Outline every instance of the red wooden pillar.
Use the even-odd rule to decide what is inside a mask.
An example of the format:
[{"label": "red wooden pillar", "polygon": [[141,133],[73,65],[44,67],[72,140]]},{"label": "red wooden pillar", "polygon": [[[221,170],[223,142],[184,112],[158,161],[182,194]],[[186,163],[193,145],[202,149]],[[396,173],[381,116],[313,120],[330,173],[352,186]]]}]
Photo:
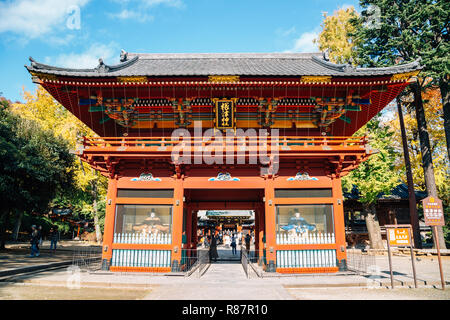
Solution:
[{"label": "red wooden pillar", "polygon": [[257,211],[258,209],[259,225],[259,231],[258,236],[259,250],[258,255],[259,253],[259,257],[260,265],[261,263],[262,265],[264,256],[263,252],[264,248],[264,241],[263,243],[264,238],[265,224],[265,220],[264,207],[259,205]]},{"label": "red wooden pillar", "polygon": [[186,212],[186,218],[185,223],[186,223],[185,227],[186,241],[185,249],[191,249],[192,235],[192,208],[189,206],[188,205]]},{"label": "red wooden pillar", "polygon": [[338,261],[339,270],[346,270],[346,262],[347,258],[346,253],[345,230],[344,210],[343,205],[343,197],[340,178],[332,178],[333,202],[333,208],[335,233],[336,249],[336,257]]},{"label": "red wooden pillar", "polygon": [[256,254],[259,250],[259,239],[260,225],[260,221],[259,212],[258,208],[255,208],[254,213],[255,228],[254,232],[255,238],[255,248]]},{"label": "red wooden pillar", "polygon": [[273,178],[266,178],[265,185],[265,226],[266,242],[267,272],[276,272],[276,239],[275,232],[276,224],[275,209],[274,182]]},{"label": "red wooden pillar", "polygon": [[194,249],[197,247],[198,238],[197,233],[197,213],[199,212],[193,210],[192,213],[192,227],[191,248],[195,248]]},{"label": "red wooden pillar", "polygon": [[102,270],[109,270],[110,265],[112,256],[112,247],[114,230],[115,214],[116,201],[117,189],[117,179],[113,178],[110,178],[108,184],[107,198],[106,207],[104,229],[103,241],[102,260]]},{"label": "red wooden pillar", "polygon": [[183,220],[183,209],[184,205],[183,198],[184,194],[183,179],[178,177],[175,181],[174,189],[173,214],[172,237],[172,272],[178,272],[181,260],[182,242]]}]

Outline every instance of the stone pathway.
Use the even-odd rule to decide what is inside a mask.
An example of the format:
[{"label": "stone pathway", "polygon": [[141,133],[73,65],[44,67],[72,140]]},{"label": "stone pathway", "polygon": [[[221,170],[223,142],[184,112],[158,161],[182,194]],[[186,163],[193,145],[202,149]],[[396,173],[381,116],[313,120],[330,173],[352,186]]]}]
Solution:
[{"label": "stone pathway", "polygon": [[[324,299],[332,299],[340,295],[341,290],[345,291],[349,297],[359,292],[369,299],[377,298],[377,291],[382,297],[383,290],[371,291],[370,287],[377,288],[390,286],[389,275],[387,263],[387,256],[377,256],[372,259],[377,268],[378,274],[372,276],[352,274],[337,274],[305,275],[293,277],[288,275],[272,274],[266,274],[264,278],[258,278],[249,267],[250,280],[247,278],[239,261],[220,261],[211,264],[204,275],[199,278],[198,272],[189,277],[177,275],[152,275],[144,273],[83,272],[75,274],[67,268],[15,276],[13,282],[3,282],[0,287],[0,299],[2,294],[9,296],[11,292],[9,286],[32,286],[38,291],[37,287],[41,287],[45,296],[45,288],[54,286],[67,289],[70,281],[79,279],[81,293],[86,288],[98,287],[99,299],[104,290],[115,290],[120,288],[130,290],[147,290],[140,298],[155,300],[161,299],[196,300],[240,300],[263,299],[272,300],[295,299],[320,299],[322,293]],[[431,257],[421,256],[416,261],[419,289],[411,291],[411,298],[416,298],[420,296],[412,293],[424,290],[430,292],[431,296],[435,296],[435,291],[428,290],[433,284],[440,289],[439,270],[435,256]],[[399,290],[402,283],[403,289],[407,290],[405,284],[412,287],[411,265],[410,256],[393,256],[393,263],[396,285]],[[445,279],[450,287],[450,257],[443,257]],[[231,250],[219,248],[219,255],[224,258],[231,254]],[[399,296],[408,295],[410,291],[404,291],[398,290]],[[3,259],[0,263],[4,262],[13,263],[15,259]],[[25,262],[22,253],[15,258]],[[105,300],[113,295],[105,293]],[[39,261],[33,259],[30,264]],[[392,297],[385,294],[386,299]],[[115,293],[120,295],[119,290]],[[237,256],[240,257],[239,250]]]},{"label": "stone pathway", "polygon": [[280,283],[267,282],[262,279],[247,279],[241,264],[233,262],[218,262],[210,265],[209,269],[201,278],[191,277],[175,284],[160,284],[152,290],[152,292],[144,298],[150,300],[168,299],[185,300],[208,300],[212,299],[221,300],[257,300],[261,299],[274,300],[284,300],[293,298]]}]

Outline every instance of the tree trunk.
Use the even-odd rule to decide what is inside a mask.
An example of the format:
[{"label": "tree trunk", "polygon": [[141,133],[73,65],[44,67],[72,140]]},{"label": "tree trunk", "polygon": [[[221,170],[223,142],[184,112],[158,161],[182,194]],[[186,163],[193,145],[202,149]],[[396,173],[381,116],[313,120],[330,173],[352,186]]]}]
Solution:
[{"label": "tree trunk", "polygon": [[415,195],[413,179],[408,146],[407,142],[406,131],[404,123],[403,114],[400,100],[397,96],[397,104],[402,141],[405,165],[407,180],[409,199],[409,204],[410,222],[412,226],[413,232],[414,244],[415,248],[422,249],[422,243],[420,235],[420,231],[419,220],[417,210],[417,203]]},{"label": "tree trunk", "polygon": [[95,182],[92,182],[93,205],[93,209],[94,223],[96,234],[96,239],[97,243],[101,243],[102,239],[102,235],[101,230],[99,223],[98,213],[97,202],[97,186]]},{"label": "tree trunk", "polygon": [[381,235],[381,231],[378,219],[376,213],[375,205],[372,204],[364,207],[365,215],[365,220],[369,236],[370,246],[371,249],[385,249],[383,244]]},{"label": "tree trunk", "polygon": [[23,211],[21,211],[16,214],[16,216],[15,223],[12,235],[12,239],[17,242],[20,229],[23,216]]},{"label": "tree trunk", "polygon": [[448,79],[441,79],[440,84],[440,88],[442,100],[443,108],[444,123],[444,127],[446,139],[447,148],[447,152],[449,160],[450,160],[450,92],[448,86]]},{"label": "tree trunk", "polygon": [[[414,94],[414,98],[417,123],[420,143],[420,147],[422,156],[422,166],[423,166],[425,182],[428,196],[432,196],[438,197],[436,184],[434,174],[434,169],[432,161],[432,157],[428,131],[427,126],[421,93],[421,88],[420,83],[416,82],[411,85]],[[439,243],[441,244],[441,248],[446,249],[445,240],[443,232],[442,227],[437,227],[438,233]]]},{"label": "tree trunk", "polygon": [[6,233],[9,217],[9,212],[3,212],[0,217],[0,250],[5,250],[6,238]]}]

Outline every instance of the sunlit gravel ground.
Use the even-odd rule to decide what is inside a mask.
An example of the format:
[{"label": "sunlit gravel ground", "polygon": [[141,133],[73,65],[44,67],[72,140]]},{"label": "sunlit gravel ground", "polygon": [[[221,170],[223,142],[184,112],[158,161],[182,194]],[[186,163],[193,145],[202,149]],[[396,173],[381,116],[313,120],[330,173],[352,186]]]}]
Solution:
[{"label": "sunlit gravel ground", "polygon": [[287,289],[289,293],[299,300],[450,300],[450,289],[444,290],[432,288],[420,288],[416,289],[402,288],[391,289],[379,288],[375,289],[361,288],[334,288],[312,289]]},{"label": "sunlit gravel ground", "polygon": [[44,286],[5,284],[0,284],[0,300],[133,300],[142,299],[152,291],[150,290],[137,289],[93,288],[89,288],[71,289],[66,287],[50,286]]}]

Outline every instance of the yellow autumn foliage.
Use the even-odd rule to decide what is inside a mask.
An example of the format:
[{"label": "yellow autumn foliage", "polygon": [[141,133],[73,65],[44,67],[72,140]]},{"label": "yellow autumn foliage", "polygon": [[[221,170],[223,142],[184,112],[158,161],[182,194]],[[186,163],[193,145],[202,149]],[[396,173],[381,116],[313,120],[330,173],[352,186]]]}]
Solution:
[{"label": "yellow autumn foliage", "polygon": [[[450,166],[446,148],[446,141],[444,129],[443,108],[439,88],[435,87],[431,87],[423,92],[422,96],[424,103],[425,114],[427,121],[427,127],[429,134],[435,178],[439,196],[442,200],[450,201]],[[413,108],[407,108],[408,104],[413,103],[412,97],[403,99],[403,112],[413,177],[415,188],[419,190],[426,190],[422,165],[422,159],[418,134],[416,117]],[[395,161],[396,169],[402,172],[405,171],[400,127],[398,115],[395,106],[395,118],[387,122],[394,134],[392,137],[392,143],[399,154]],[[401,175],[403,181],[406,183],[406,175]]]},{"label": "yellow autumn foliage", "polygon": [[[40,124],[43,129],[52,131],[56,136],[60,136],[69,143],[71,150],[75,151],[80,139],[84,136],[97,136],[94,132],[71,113],[57,102],[43,87],[39,86],[34,94],[24,90],[23,95],[25,103],[16,103],[12,104],[12,111],[24,118],[35,121]],[[98,176],[85,162],[77,161],[75,170],[77,175],[75,177],[77,186],[84,191],[91,181],[98,179]]]},{"label": "yellow autumn foliage", "polygon": [[355,46],[354,40],[348,34],[355,31],[355,27],[350,22],[351,19],[356,18],[358,14],[355,10],[353,6],[351,6],[345,9],[340,9],[336,11],[330,16],[324,15],[324,19],[321,25],[322,26],[322,30],[318,38],[314,42],[318,44],[320,50],[323,51],[328,50],[329,54],[329,60],[334,63],[346,63],[355,64],[355,59],[356,55],[354,50]]}]

